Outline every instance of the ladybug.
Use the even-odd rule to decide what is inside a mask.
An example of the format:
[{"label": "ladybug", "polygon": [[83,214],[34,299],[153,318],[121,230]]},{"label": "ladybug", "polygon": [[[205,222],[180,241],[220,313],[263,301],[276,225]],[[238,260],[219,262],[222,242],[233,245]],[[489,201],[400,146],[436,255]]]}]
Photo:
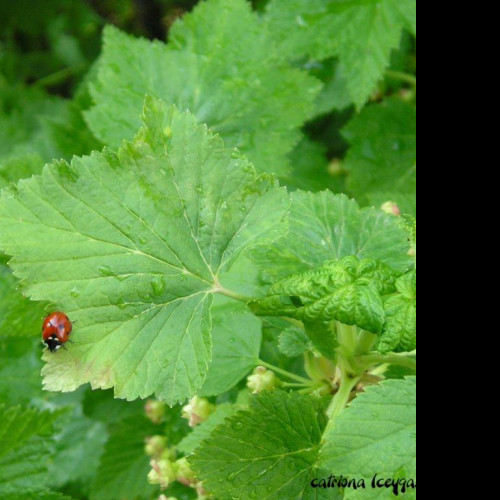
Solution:
[{"label": "ladybug", "polygon": [[46,345],[50,352],[56,352],[67,343],[72,332],[73,325],[67,315],[61,312],[54,312],[47,317],[44,321],[42,329],[43,335],[43,343]]}]

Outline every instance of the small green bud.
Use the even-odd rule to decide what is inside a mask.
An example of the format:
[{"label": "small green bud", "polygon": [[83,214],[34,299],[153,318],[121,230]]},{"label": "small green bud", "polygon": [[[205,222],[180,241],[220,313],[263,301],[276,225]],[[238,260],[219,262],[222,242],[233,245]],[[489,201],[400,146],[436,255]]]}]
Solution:
[{"label": "small green bud", "polygon": [[399,217],[402,215],[399,207],[396,202],[388,201],[381,206],[381,209],[385,212],[390,215],[393,215]]},{"label": "small green bud", "polygon": [[152,469],[148,475],[148,482],[153,485],[160,485],[162,489],[167,488],[170,484],[176,480],[177,476],[176,464],[175,464],[168,460],[163,459],[159,460],[152,460],[150,463]]},{"label": "small green bud", "polygon": [[334,159],[329,163],[328,168],[328,172],[330,176],[335,177],[339,177],[345,174],[346,174],[346,172],[343,167],[343,164],[340,159]]},{"label": "small green bud", "polygon": [[276,377],[275,373],[265,368],[266,367],[259,366],[254,370],[253,374],[248,377],[247,382],[247,387],[251,390],[253,394],[257,394],[266,391],[270,391],[274,389],[280,385],[280,380]]},{"label": "small green bud", "polygon": [[167,408],[165,404],[159,401],[153,400],[148,400],[145,406],[146,415],[150,421],[156,424],[161,424],[164,420]]},{"label": "small green bud", "polygon": [[190,427],[194,427],[207,420],[210,415],[215,411],[216,407],[210,403],[207,399],[196,396],[182,409],[182,417],[188,420]]},{"label": "small green bud", "polygon": [[156,458],[160,458],[165,451],[166,451],[167,447],[167,439],[163,436],[156,435],[146,439],[145,451],[146,455]]},{"label": "small green bud", "polygon": [[412,103],[415,101],[416,97],[416,91],[412,89],[401,89],[398,93],[399,98],[403,101],[405,102]]},{"label": "small green bud", "polygon": [[158,498],[158,500],[177,500],[177,498],[175,497],[166,497],[165,495],[161,494]]}]

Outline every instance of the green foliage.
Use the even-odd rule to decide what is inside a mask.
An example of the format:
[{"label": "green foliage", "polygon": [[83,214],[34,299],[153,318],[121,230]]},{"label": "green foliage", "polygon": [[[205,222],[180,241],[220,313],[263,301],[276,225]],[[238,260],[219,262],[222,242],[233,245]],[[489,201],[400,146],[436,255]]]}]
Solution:
[{"label": "green foliage", "polygon": [[[213,312],[214,318],[212,336],[213,345],[212,354],[212,361],[204,384],[199,393],[202,396],[212,396],[225,393],[241,381],[255,366],[259,357],[261,342],[261,322],[246,310],[244,306],[231,304],[226,306],[215,308]],[[240,327],[245,324],[245,328]]]},{"label": "green foliage", "polygon": [[353,119],[343,131],[345,137],[351,145],[343,166],[349,171],[348,186],[351,191],[355,193],[357,198],[363,201],[375,197],[377,193],[385,193],[385,201],[399,201],[402,195],[413,196],[416,190],[416,111],[412,105],[398,100],[389,100],[383,103],[367,107],[363,112]]},{"label": "green foliage", "polygon": [[279,339],[279,347],[281,352],[286,356],[291,357],[298,357],[311,347],[310,346],[309,339],[303,330],[297,327],[291,327],[281,332]]},{"label": "green foliage", "polygon": [[150,498],[156,489],[144,482],[149,470],[148,458],[144,454],[145,437],[154,434],[155,427],[143,417],[132,417],[121,422],[113,431],[106,445],[99,469],[91,488],[90,500],[111,500],[117,498]]},{"label": "green foliage", "polygon": [[99,47],[98,43],[99,31],[102,21],[84,0],[66,0],[63,4],[56,0],[45,0],[41,2],[33,2],[29,0],[19,0],[15,2],[1,2],[0,7],[0,75],[10,81],[37,82],[38,87],[49,86],[56,86],[61,83],[61,76],[68,75],[73,82],[84,73],[91,60],[97,55]]},{"label": "green foliage", "polygon": [[385,322],[383,296],[395,291],[395,275],[387,266],[368,259],[359,260],[354,257],[347,257],[337,261],[328,261],[320,268],[286,278],[272,286],[265,298],[252,303],[251,308],[257,314],[263,316],[286,316],[310,322],[319,321],[326,322],[335,320],[348,325],[355,325],[362,329],[375,333],[381,333]]},{"label": "green foliage", "polygon": [[392,296],[386,298],[384,306],[386,315],[386,321],[382,335],[379,341],[378,347],[379,351],[385,353],[393,351],[398,352],[413,351],[416,347],[416,326],[417,304],[416,293],[417,288],[416,283],[416,271],[411,271],[397,280],[396,285],[398,292]]},{"label": "green foliage", "polygon": [[[416,320],[416,0],[193,0],[28,2],[21,0],[0,4],[0,500],[154,500],[161,494],[178,500],[248,498],[324,500],[397,498],[391,488],[371,489],[374,473],[396,483],[415,478]],[[39,340],[43,317],[55,310],[64,310],[74,323],[71,339],[58,353],[48,353]],[[312,479],[328,479],[332,473],[368,482],[366,489],[311,487]],[[413,489],[398,496],[416,499]]]},{"label": "green foliage", "polygon": [[84,103],[78,99],[73,102],[64,99],[48,96],[39,89],[20,86],[0,86],[0,153],[0,189],[12,182],[16,182],[21,178],[27,178],[34,174],[40,174],[44,162],[57,158],[69,159],[74,155],[90,153],[94,149],[100,148],[100,144],[91,134],[84,122],[81,107]]},{"label": "green foliage", "polygon": [[286,157],[300,137],[299,128],[311,113],[314,98],[320,87],[318,83],[304,72],[291,68],[274,47],[266,32],[259,27],[258,19],[245,0],[214,0],[199,5],[191,15],[186,16],[172,28],[169,45],[132,38],[112,28],[106,28],[103,53],[100,59],[98,77],[91,89],[95,105],[87,114],[87,120],[94,134],[106,144],[117,147],[124,138],[131,139],[140,125],[140,113],[145,93],[158,97],[183,109],[189,109],[201,123],[205,123],[222,136],[228,147],[236,147],[246,154],[259,171],[273,171],[279,174],[286,173]]},{"label": "green foliage", "polygon": [[359,108],[364,104],[383,75],[384,70],[389,66],[391,51],[398,48],[401,38],[402,29],[408,29],[416,34],[416,0],[272,0],[267,8],[266,22],[282,50],[292,59],[304,57],[321,60],[338,55],[342,68],[342,74],[352,100]]},{"label": "green foliage", "polygon": [[195,451],[204,440],[210,437],[215,428],[224,423],[227,418],[233,416],[238,410],[238,406],[226,403],[219,405],[214,413],[209,417],[207,421],[194,428],[192,432],[187,435],[179,444],[178,447],[180,451],[186,454],[190,454]]},{"label": "green foliage", "polygon": [[16,290],[18,284],[11,271],[6,264],[2,262],[3,258],[0,258],[0,331],[2,336],[32,336],[39,333],[41,319],[44,317],[45,307],[43,303],[30,302],[22,293]]},{"label": "green foliage", "polygon": [[34,395],[41,391],[41,382],[39,374],[42,366],[40,359],[41,344],[39,339],[35,339],[16,337],[6,337],[2,336],[0,339],[0,401],[12,404],[17,404],[28,405],[31,401]]},{"label": "green foliage", "polygon": [[[415,477],[416,469],[415,457],[416,453],[416,378],[410,378],[403,380],[387,381],[376,387],[369,388],[352,403],[351,407],[338,418],[334,427],[325,434],[325,443],[320,463],[322,467],[348,477],[356,477],[372,478],[374,474],[389,478]],[[356,440],[351,439],[356,435]]]},{"label": "green foliage", "polygon": [[306,489],[317,460],[322,433],[326,422],[321,416],[322,405],[316,400],[296,394],[287,394],[281,391],[277,391],[252,398],[249,410],[240,412],[215,429],[210,438],[205,441],[189,461],[204,482],[209,492],[221,498],[248,498],[252,496],[272,499],[295,498]]},{"label": "green foliage", "polygon": [[49,494],[47,487],[49,478],[46,464],[52,454],[51,444],[48,440],[52,432],[55,421],[61,416],[60,412],[43,412],[0,404],[0,494],[2,498],[9,496],[13,498],[29,497],[30,495]]},{"label": "green foliage", "polygon": [[354,255],[360,258],[367,258],[379,260],[398,271],[405,271],[411,264],[411,259],[407,253],[409,249],[408,236],[395,218],[373,208],[359,210],[359,206],[354,200],[350,200],[344,195],[334,195],[328,191],[318,193],[296,192],[291,195],[290,228],[287,236],[271,246],[260,249],[252,255],[264,270],[266,281],[274,281],[285,276],[321,266],[325,261]]}]

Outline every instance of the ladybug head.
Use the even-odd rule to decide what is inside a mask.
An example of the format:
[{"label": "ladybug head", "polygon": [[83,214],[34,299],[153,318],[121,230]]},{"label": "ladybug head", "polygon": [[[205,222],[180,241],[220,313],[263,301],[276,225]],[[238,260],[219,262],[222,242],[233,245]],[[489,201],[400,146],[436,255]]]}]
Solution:
[{"label": "ladybug head", "polygon": [[46,345],[50,352],[57,352],[63,345],[58,339],[56,335],[52,335],[52,336],[45,340],[44,343]]}]

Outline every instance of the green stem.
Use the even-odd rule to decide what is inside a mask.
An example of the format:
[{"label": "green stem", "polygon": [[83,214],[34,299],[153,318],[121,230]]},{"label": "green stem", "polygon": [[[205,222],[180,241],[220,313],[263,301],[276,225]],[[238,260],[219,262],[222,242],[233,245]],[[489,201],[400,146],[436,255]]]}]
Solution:
[{"label": "green stem", "polygon": [[402,72],[391,70],[387,70],[386,73],[386,77],[402,81],[411,85],[415,87],[417,86],[417,78],[414,76],[410,74]]},{"label": "green stem", "polygon": [[309,383],[290,383],[286,382],[281,384],[281,387],[290,388],[316,388],[316,386],[320,387],[321,385],[314,381],[310,381]]},{"label": "green stem", "polygon": [[265,367],[283,376],[301,383],[305,385],[310,385],[312,381],[310,380],[272,365],[260,359],[256,361],[256,365],[264,366]]},{"label": "green stem", "polygon": [[417,350],[416,350],[409,352],[395,353],[391,353],[391,355],[399,357],[416,357],[417,355]]},{"label": "green stem", "polygon": [[87,64],[83,63],[75,66],[66,68],[40,79],[34,83],[34,86],[41,87],[51,87],[59,84],[65,82],[69,78],[74,75],[86,69]]},{"label": "green stem", "polygon": [[361,377],[360,376],[352,377],[347,376],[343,370],[342,380],[338,391],[335,395],[327,411],[327,415],[329,419],[328,423],[323,435],[323,442],[334,426],[337,418],[346,407],[349,401],[352,392],[358,383]]},{"label": "green stem", "polygon": [[356,362],[363,366],[368,368],[380,364],[384,364],[386,363],[403,367],[408,368],[415,371],[417,370],[417,361],[414,359],[396,354],[385,355],[379,354],[370,354],[372,355],[362,356],[356,358]]},{"label": "green stem", "polygon": [[217,285],[213,290],[214,293],[218,293],[225,296],[247,304],[249,302],[254,299],[252,297],[248,297],[233,291],[226,288],[221,285]]}]

